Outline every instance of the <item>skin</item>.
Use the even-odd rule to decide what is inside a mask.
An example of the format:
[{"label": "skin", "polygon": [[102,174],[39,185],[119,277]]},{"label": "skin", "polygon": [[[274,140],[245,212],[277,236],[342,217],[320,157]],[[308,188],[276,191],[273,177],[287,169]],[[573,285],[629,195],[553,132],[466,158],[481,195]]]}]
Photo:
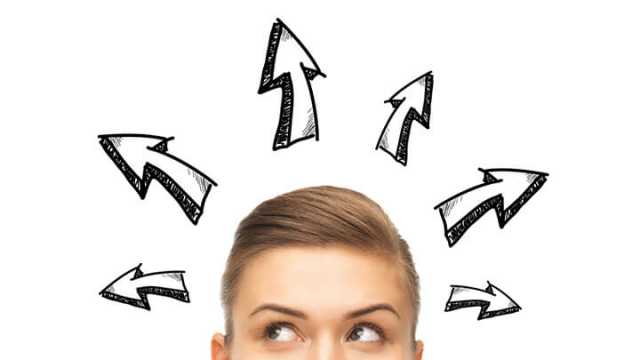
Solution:
[{"label": "skin", "polygon": [[[269,250],[252,259],[246,266],[239,282],[236,303],[232,305],[234,336],[232,343],[224,345],[224,335],[218,332],[214,335],[211,343],[213,360],[268,360],[272,359],[355,360],[359,359],[376,360],[422,360],[423,342],[417,340],[416,349],[412,348],[411,327],[411,305],[408,299],[404,276],[399,265],[388,260],[339,246],[333,246],[328,248],[291,247]],[[368,322],[382,329],[384,335],[374,327],[363,323]],[[265,307],[266,304],[278,305],[280,309]],[[268,326],[276,322],[286,322],[284,324]],[[377,304],[386,304],[378,307],[366,308]],[[364,309],[358,314],[349,314]]]}]

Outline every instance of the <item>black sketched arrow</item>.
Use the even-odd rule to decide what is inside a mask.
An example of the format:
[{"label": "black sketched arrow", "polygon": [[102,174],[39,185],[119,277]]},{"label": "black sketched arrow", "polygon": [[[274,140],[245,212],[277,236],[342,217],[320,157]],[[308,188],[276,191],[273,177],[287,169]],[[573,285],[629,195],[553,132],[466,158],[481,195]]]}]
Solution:
[{"label": "black sketched arrow", "polygon": [[148,295],[162,296],[189,303],[189,294],[184,281],[184,271],[167,271],[144,274],[140,268],[142,264],[129,270],[105,287],[99,294],[103,297],[110,300],[149,310],[150,306],[148,300]]},{"label": "black sketched arrow", "polygon": [[433,89],[433,76],[432,72],[428,72],[411,81],[388,99],[384,103],[390,103],[394,109],[386,123],[383,129],[376,145],[376,149],[381,149],[388,153],[398,162],[406,166],[408,159],[408,150],[409,138],[411,127],[415,120],[429,130],[429,125],[431,110],[431,104]]},{"label": "black sketched arrow", "polygon": [[213,186],[217,186],[216,182],[194,167],[180,159],[168,153],[167,144],[172,138],[141,134],[108,134],[98,136],[100,145],[141,198],[145,198],[151,181],[155,179],[166,189],[180,206],[191,222],[196,225],[203,212],[206,199]]},{"label": "black sketched arrow", "polygon": [[451,197],[435,206],[439,212],[443,222],[445,235],[448,241],[449,246],[453,247],[470,227],[481,217],[491,209],[495,210],[500,228],[504,227],[518,212],[540,189],[547,180],[547,173],[528,170],[512,169],[479,169],[484,175],[482,184],[470,188]]},{"label": "black sketched arrow", "polygon": [[496,286],[488,282],[488,286],[484,290],[466,286],[451,285],[451,293],[445,308],[445,312],[454,311],[463,308],[476,307],[480,307],[480,312],[477,319],[481,320],[517,312],[522,309],[514,300]]},{"label": "black sketched arrow", "polygon": [[326,77],[321,71],[319,67],[307,49],[291,30],[279,19],[273,24],[269,39],[268,46],[260,84],[257,94],[262,94],[276,88],[282,88],[282,93],[279,120],[272,149],[276,150],[288,147],[296,142],[311,138],[319,139],[317,112],[311,81],[318,75]]}]

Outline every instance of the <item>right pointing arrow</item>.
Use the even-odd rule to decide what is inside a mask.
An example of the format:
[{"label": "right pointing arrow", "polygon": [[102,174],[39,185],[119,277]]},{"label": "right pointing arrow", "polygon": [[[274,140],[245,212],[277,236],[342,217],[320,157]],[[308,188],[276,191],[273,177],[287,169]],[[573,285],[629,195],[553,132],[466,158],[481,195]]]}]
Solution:
[{"label": "right pointing arrow", "polygon": [[282,88],[280,112],[279,120],[273,144],[273,150],[285,148],[296,142],[311,138],[319,139],[317,112],[311,82],[318,75],[325,77],[316,62],[303,44],[281,20],[277,19],[272,28],[269,39],[268,47],[258,94],[262,94],[276,88]]},{"label": "right pointing arrow", "polygon": [[390,103],[394,109],[386,123],[376,145],[376,149],[380,148],[392,156],[398,162],[406,166],[408,158],[408,145],[411,126],[414,120],[429,130],[429,124],[431,109],[431,103],[433,88],[433,77],[432,72],[427,72],[409,83],[399,90],[384,103]]},{"label": "right pointing arrow", "polygon": [[444,226],[445,234],[450,247],[454,246],[471,226],[481,217],[491,209],[495,209],[498,220],[499,227],[503,228],[518,212],[539,190],[547,180],[548,174],[529,170],[509,169],[479,169],[484,175],[483,184],[472,187],[455,195],[435,206],[441,216]]},{"label": "right pointing arrow", "polygon": [[489,282],[487,288],[483,290],[471,287],[453,285],[450,296],[445,308],[445,312],[457,310],[462,308],[477,307],[481,308],[478,316],[478,320],[509,314],[520,311],[521,307],[504,292]]}]

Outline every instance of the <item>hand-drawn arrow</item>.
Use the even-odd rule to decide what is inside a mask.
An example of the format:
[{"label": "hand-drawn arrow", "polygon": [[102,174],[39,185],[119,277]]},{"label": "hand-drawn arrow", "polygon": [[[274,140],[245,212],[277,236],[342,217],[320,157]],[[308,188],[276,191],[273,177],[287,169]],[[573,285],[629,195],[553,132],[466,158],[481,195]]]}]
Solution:
[{"label": "hand-drawn arrow", "polygon": [[[439,212],[444,225],[445,234],[450,247],[454,246],[471,226],[490,209],[495,209],[500,229],[504,227],[542,186],[546,182],[548,174],[529,170],[509,169],[479,169],[484,175],[483,184],[475,186],[455,195],[435,206]],[[505,208],[506,203],[510,205]]]},{"label": "hand-drawn arrow", "polygon": [[110,134],[98,136],[99,142],[109,157],[123,174],[129,183],[139,195],[141,199],[145,199],[151,180],[155,179],[166,189],[180,206],[191,222],[196,225],[204,209],[205,201],[212,187],[217,186],[216,182],[194,167],[180,159],[168,153],[167,143],[174,137],[167,138],[158,136],[139,134]]},{"label": "hand-drawn arrow", "polygon": [[457,310],[462,308],[477,307],[481,308],[477,320],[481,320],[517,312],[522,309],[518,304],[500,289],[488,282],[487,288],[483,290],[471,287],[453,285],[450,296],[445,308],[445,312]]},{"label": "hand-drawn arrow", "polygon": [[319,138],[317,112],[311,82],[318,75],[326,78],[309,52],[296,36],[281,20],[277,19],[272,28],[269,39],[267,52],[258,93],[262,94],[276,88],[282,88],[282,93],[279,120],[272,148],[276,150],[287,147],[299,141],[315,137],[317,142]]},{"label": "hand-drawn arrow", "polygon": [[145,309],[150,311],[150,306],[148,300],[148,295],[155,295],[169,297],[184,302],[190,303],[188,290],[186,288],[183,275],[185,271],[169,271],[143,274],[140,268],[142,264],[126,272],[104,288],[99,294],[105,298],[114,301]]},{"label": "hand-drawn arrow", "polygon": [[412,122],[416,121],[428,129],[431,110],[431,103],[433,88],[433,77],[432,72],[427,72],[409,83],[396,92],[392,97],[384,102],[390,103],[394,109],[386,123],[376,145],[376,149],[381,149],[388,153],[398,162],[406,166],[408,158],[408,148],[409,138]]}]

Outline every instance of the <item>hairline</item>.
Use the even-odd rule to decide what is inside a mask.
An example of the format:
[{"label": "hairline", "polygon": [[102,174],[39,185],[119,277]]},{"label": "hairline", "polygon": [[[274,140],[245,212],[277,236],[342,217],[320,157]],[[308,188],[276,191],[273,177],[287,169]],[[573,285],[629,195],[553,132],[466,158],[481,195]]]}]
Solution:
[{"label": "hairline", "polygon": [[[237,279],[235,279],[236,284],[231,295],[233,299],[237,299],[237,293],[244,276],[243,276],[250,264],[257,260],[271,251],[289,248],[307,249],[312,248],[319,248],[323,249],[332,248],[338,248],[350,251],[364,251],[359,253],[378,258],[385,261],[393,264],[401,275],[405,290],[410,299],[413,297],[411,280],[407,271],[401,254],[392,252],[379,248],[369,248],[363,249],[355,245],[337,239],[321,244],[299,242],[301,243],[285,243],[260,247],[255,250],[247,257],[248,259],[241,267]],[[411,321],[412,325],[412,341],[415,346],[415,335],[420,303],[416,309],[412,300],[410,306],[412,313]],[[230,327],[225,336],[225,341],[229,340],[229,344],[233,338],[233,312],[231,308],[234,304],[229,304]],[[420,296],[416,293],[415,296]]]}]

